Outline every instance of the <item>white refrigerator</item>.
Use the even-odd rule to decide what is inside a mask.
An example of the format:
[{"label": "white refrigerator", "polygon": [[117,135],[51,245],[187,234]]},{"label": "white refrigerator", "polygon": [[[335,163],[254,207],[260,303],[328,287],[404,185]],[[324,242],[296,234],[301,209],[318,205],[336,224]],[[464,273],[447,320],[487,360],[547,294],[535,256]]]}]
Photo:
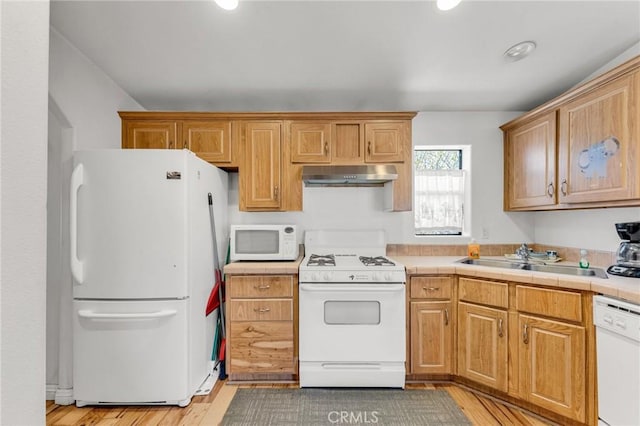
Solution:
[{"label": "white refrigerator", "polygon": [[188,150],[114,150],[75,151],[71,181],[71,266],[73,278],[73,354],[74,396],[77,406],[101,404],[173,404],[185,407],[204,384],[210,387],[216,375],[212,373],[212,348],[217,312],[205,316],[207,301],[214,284],[213,250],[208,199],[208,193],[212,194],[219,256],[226,255],[228,238],[227,221],[227,173],[200,159]]}]

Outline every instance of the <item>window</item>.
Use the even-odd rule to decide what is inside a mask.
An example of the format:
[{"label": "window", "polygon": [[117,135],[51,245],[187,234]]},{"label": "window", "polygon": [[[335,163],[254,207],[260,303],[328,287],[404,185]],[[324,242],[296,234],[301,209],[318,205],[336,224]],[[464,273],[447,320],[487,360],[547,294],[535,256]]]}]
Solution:
[{"label": "window", "polygon": [[417,146],[414,150],[415,184],[415,235],[463,235],[468,234],[469,223],[468,200],[468,164],[470,146]]}]

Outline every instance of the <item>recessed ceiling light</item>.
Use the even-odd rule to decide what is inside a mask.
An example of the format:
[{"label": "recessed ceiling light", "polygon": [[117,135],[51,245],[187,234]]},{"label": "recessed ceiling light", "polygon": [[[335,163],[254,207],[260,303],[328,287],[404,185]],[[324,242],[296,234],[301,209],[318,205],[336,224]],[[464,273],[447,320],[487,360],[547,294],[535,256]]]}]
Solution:
[{"label": "recessed ceiling light", "polygon": [[446,11],[452,9],[458,5],[461,1],[462,0],[437,0],[437,6],[439,10]]},{"label": "recessed ceiling light", "polygon": [[504,56],[508,59],[512,61],[516,61],[524,58],[534,51],[536,47],[536,43],[533,41],[523,41],[511,47],[504,52]]},{"label": "recessed ceiling light", "polygon": [[215,0],[215,3],[220,7],[226,10],[233,10],[237,8],[238,4],[238,0]]}]

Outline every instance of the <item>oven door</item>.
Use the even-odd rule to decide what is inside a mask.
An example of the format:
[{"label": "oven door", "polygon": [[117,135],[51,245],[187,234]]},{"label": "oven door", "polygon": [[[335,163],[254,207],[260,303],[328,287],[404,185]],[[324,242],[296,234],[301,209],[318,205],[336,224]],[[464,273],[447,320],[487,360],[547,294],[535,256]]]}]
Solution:
[{"label": "oven door", "polygon": [[405,284],[399,284],[301,283],[299,287],[299,353],[300,361],[363,363],[372,362],[405,362],[406,325],[405,320]]}]

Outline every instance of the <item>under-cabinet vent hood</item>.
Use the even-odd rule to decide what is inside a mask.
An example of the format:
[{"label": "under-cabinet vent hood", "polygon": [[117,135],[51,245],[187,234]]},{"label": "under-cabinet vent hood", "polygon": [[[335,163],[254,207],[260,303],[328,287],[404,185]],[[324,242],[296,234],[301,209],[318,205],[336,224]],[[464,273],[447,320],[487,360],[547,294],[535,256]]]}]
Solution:
[{"label": "under-cabinet vent hood", "polygon": [[381,186],[388,182],[395,180],[398,176],[395,166],[391,165],[344,165],[322,166],[307,166],[303,166],[302,178],[306,186]]}]

